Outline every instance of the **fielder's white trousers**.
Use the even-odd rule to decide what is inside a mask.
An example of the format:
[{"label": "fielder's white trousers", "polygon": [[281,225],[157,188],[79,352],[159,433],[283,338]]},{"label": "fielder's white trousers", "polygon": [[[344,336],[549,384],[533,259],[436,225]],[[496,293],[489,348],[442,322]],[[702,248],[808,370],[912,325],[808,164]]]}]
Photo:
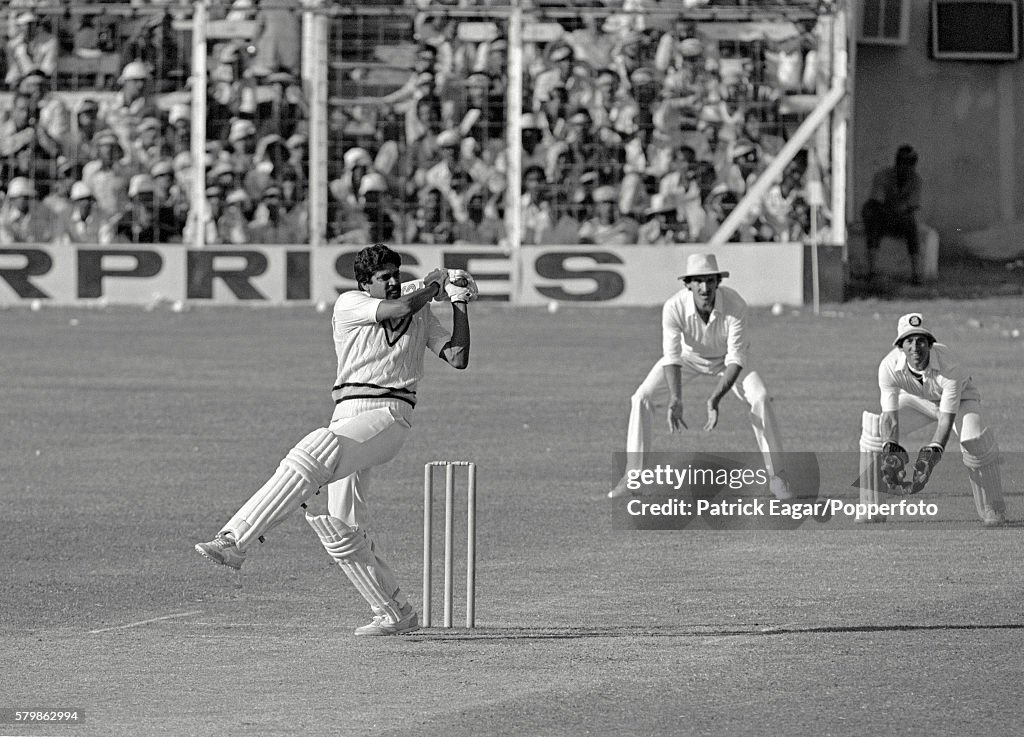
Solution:
[{"label": "fielder's white trousers", "polygon": [[[664,368],[668,362],[663,358],[654,366],[632,396],[627,435],[627,470],[641,470],[651,443],[654,408],[666,406],[670,395]],[[783,448],[770,397],[764,384],[757,372],[744,369],[731,391],[749,406],[749,417],[758,447],[763,455],[766,470],[771,477],[781,470]],[[700,377],[720,377],[725,369],[724,360],[709,367],[686,361],[685,356],[681,365],[681,379],[683,388]],[[689,403],[689,425],[703,425],[706,400],[699,403]]]},{"label": "fielder's white trousers", "polygon": [[[937,403],[900,391],[898,415],[900,444],[906,446],[905,436],[937,422],[940,413]],[[953,429],[959,440],[971,440],[979,436],[984,428],[980,414],[980,402],[974,399],[961,400]]]}]

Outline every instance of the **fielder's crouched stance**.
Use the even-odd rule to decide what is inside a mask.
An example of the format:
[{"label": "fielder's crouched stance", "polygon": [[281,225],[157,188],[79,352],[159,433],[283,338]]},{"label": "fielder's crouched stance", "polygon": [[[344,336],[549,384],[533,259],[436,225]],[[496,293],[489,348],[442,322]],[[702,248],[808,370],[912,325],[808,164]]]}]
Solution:
[{"label": "fielder's crouched stance", "polygon": [[[877,372],[882,414],[863,413],[860,443],[860,495],[862,505],[878,504],[879,489],[895,494],[913,494],[922,490],[942,457],[952,431],[958,435],[964,464],[967,470],[978,516],[986,526],[1000,526],[1006,522],[999,463],[999,452],[994,433],[983,425],[980,414],[980,393],[954,353],[945,345],[937,342],[920,313],[909,313],[899,319],[894,347],[883,359]],[[912,467],[909,455],[900,443],[900,436],[934,424],[932,440],[920,450]],[[862,522],[885,521],[881,516],[863,516],[856,518]]]},{"label": "fielder's crouched stance", "polygon": [[769,477],[769,488],[776,498],[787,499],[797,496],[782,475],[781,465],[783,450],[770,395],[759,374],[750,368],[748,337],[745,332],[747,305],[737,292],[720,284],[730,273],[719,269],[713,254],[692,254],[687,260],[685,272],[679,277],[686,285],[664,304],[662,314],[663,354],[633,395],[627,433],[627,475],[607,494],[611,499],[628,494],[627,479],[629,472],[642,469],[650,445],[654,405],[667,402],[670,432],[688,428],[683,418],[682,386],[700,377],[718,377],[706,403],[705,432],[717,426],[719,401],[731,391],[749,406],[749,419]]},{"label": "fielder's crouched stance", "polygon": [[[390,635],[418,630],[418,616],[364,528],[371,469],[396,457],[409,431],[426,347],[455,368],[463,369],[469,364],[470,334],[466,303],[477,297],[476,285],[466,272],[434,270],[421,281],[402,286],[399,279],[400,255],[381,243],[358,252],[354,273],[360,289],[342,294],[335,304],[332,322],[338,365],[333,397],[337,405],[329,427],[314,430],[290,450],[273,475],[237,512],[213,541],[195,545],[197,551],[210,560],[239,570],[251,545],[306,502],[323,486],[328,484],[328,514],[305,516],[327,551],[369,604],[375,616],[371,623],[355,630],[357,635]],[[429,301],[448,299],[453,307],[453,327],[450,335],[429,308]]]}]

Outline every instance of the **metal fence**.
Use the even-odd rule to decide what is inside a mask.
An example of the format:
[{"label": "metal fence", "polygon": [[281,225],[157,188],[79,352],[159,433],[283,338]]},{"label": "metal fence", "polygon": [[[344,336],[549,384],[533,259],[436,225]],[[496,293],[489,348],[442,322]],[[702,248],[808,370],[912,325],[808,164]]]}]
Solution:
[{"label": "metal fence", "polygon": [[394,5],[305,2],[14,3],[0,11],[3,41],[0,153],[5,199],[0,217],[0,242],[180,242],[191,245],[262,243],[467,243],[504,246],[590,242],[606,244],[702,242],[716,233],[773,160],[787,158],[771,186],[747,207],[733,237],[746,241],[805,240],[811,212],[842,225],[842,187],[832,188],[831,172],[844,157],[826,123],[795,152],[785,146],[845,68],[836,61],[836,7],[827,3],[662,3],[650,8],[628,1],[623,7]]}]

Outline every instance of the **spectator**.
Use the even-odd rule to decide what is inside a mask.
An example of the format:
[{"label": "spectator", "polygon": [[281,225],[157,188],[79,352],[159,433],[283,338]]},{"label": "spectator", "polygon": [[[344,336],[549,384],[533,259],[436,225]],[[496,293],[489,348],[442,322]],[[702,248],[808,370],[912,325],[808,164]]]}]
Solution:
[{"label": "spectator", "polygon": [[[370,172],[360,180],[359,195],[362,211],[349,216],[347,221],[338,222],[338,233],[331,242],[335,243],[361,244],[382,242],[389,243],[403,243],[404,239],[400,225],[401,219],[391,207],[391,198],[389,188],[383,176],[377,172]],[[335,217],[339,218],[340,206],[335,211]]]},{"label": "spectator", "polygon": [[156,217],[161,226],[169,230],[174,240],[179,240],[183,233],[190,204],[175,181],[175,171],[173,163],[165,158],[154,163],[149,171],[154,190],[154,205],[156,209]]},{"label": "spectator", "polygon": [[522,171],[534,165],[544,168],[548,162],[548,148],[543,142],[543,133],[535,115],[531,113],[524,113],[521,118],[522,159],[521,164]]},{"label": "spectator", "polygon": [[169,152],[172,157],[184,152],[190,152],[191,142],[191,106],[181,103],[172,105],[168,115],[168,122],[169,128],[167,138]]},{"label": "spectator", "polygon": [[27,95],[30,101],[30,106],[38,120],[38,130],[47,136],[40,136],[40,143],[52,159],[61,153],[60,141],[66,139],[70,126],[70,117],[67,107],[61,99],[50,94],[50,78],[41,72],[33,71],[24,76],[18,85],[17,92]]},{"label": "spectator", "polygon": [[543,245],[545,234],[550,231],[553,225],[553,218],[547,192],[547,182],[545,178],[544,169],[540,166],[531,166],[523,172],[523,190],[521,206],[522,217],[521,228],[521,237],[523,245]]},{"label": "spectator", "polygon": [[28,243],[48,243],[53,241],[55,218],[39,201],[34,183],[26,177],[14,177],[8,185],[6,195],[0,210],[0,245],[10,245]]},{"label": "spectator", "polygon": [[307,124],[309,116],[308,106],[301,85],[293,73],[282,71],[274,71],[264,80],[270,88],[269,100],[257,110],[255,118],[267,133],[277,133],[286,139],[297,133],[308,133]]},{"label": "spectator", "polygon": [[505,229],[503,221],[498,217],[493,204],[487,202],[484,188],[476,187],[469,194],[466,206],[467,217],[465,221],[456,223],[453,233],[454,244],[485,245],[499,245],[505,240]]},{"label": "spectator", "polygon": [[90,189],[84,182],[76,181],[72,186],[70,192],[71,209],[64,217],[59,220],[55,239],[55,243],[66,244],[99,244],[105,242],[110,243],[110,236],[101,240],[101,230],[104,225],[104,221],[94,205],[95,201]]},{"label": "spectator", "polygon": [[98,116],[99,106],[95,99],[89,98],[83,98],[79,103],[75,112],[74,121],[62,146],[65,156],[80,166],[97,157],[93,143],[94,137],[101,127]]},{"label": "spectator", "polygon": [[252,202],[247,192],[243,189],[235,189],[227,194],[224,204],[224,211],[217,221],[218,239],[221,243],[237,245],[243,245],[250,243],[249,226],[250,214],[252,210]]},{"label": "spectator", "polygon": [[124,152],[118,138],[114,132],[106,128],[97,133],[93,142],[97,157],[83,166],[82,179],[89,187],[103,216],[110,216],[122,212],[127,204],[127,190],[131,174],[127,166],[121,162]]},{"label": "spectator", "polygon": [[50,184],[48,193],[41,200],[46,209],[58,219],[63,218],[69,213],[71,208],[70,193],[72,186],[80,177],[80,167],[61,156],[56,163],[55,178]]},{"label": "spectator", "polygon": [[137,174],[131,178],[128,191],[129,207],[113,223],[113,243],[168,243],[177,241],[180,237],[173,222],[161,222],[155,199],[155,187],[149,174]]},{"label": "spectator", "polygon": [[32,12],[17,12],[13,17],[13,33],[7,41],[7,70],[5,81],[9,88],[14,88],[25,75],[34,72],[40,72],[50,77],[56,70],[59,52],[58,40],[51,30],[49,21],[42,20]]},{"label": "spectator", "polygon": [[916,213],[921,203],[922,180],[915,170],[918,159],[916,151],[909,145],[904,144],[897,151],[894,166],[881,169],[873,177],[869,198],[862,209],[869,267],[868,278],[874,278],[878,252],[884,235],[892,235],[904,240],[911,260],[913,284],[920,284],[922,266],[919,254],[919,239]]},{"label": "spectator", "polygon": [[[252,64],[277,72],[284,72],[296,76],[300,71],[301,31],[301,14],[293,8],[280,5],[260,4],[255,18],[260,22],[262,32],[256,42],[256,52]],[[293,131],[281,134],[285,137],[290,136]]]},{"label": "spectator", "polygon": [[544,236],[544,243],[551,245],[574,245],[579,243],[579,233],[582,222],[580,218],[582,210],[582,192],[576,191],[571,198],[568,194],[569,190],[559,188],[555,190],[554,201],[554,211],[555,221],[552,227]]},{"label": "spectator", "polygon": [[308,136],[304,133],[294,133],[285,140],[285,145],[288,151],[288,158],[287,163],[289,168],[297,174],[299,180],[304,188],[309,180],[309,154]]},{"label": "spectator", "polygon": [[162,160],[168,152],[165,148],[163,140],[163,125],[158,117],[149,116],[142,119],[136,129],[136,134],[131,142],[130,157],[131,165],[135,171],[146,173],[158,161]]},{"label": "spectator", "polygon": [[[100,117],[103,122],[117,137],[121,144],[123,150],[130,150],[133,136],[138,126],[144,118],[160,114],[148,88],[151,75],[149,68],[141,61],[132,61],[125,65],[118,79],[120,89],[112,99],[100,106]],[[95,187],[93,192],[97,195],[98,203],[103,201]]]},{"label": "spectator", "polygon": [[505,109],[504,90],[495,91],[492,86],[492,80],[485,72],[473,72],[466,80],[466,112],[459,126],[460,132],[464,135],[470,135],[478,141],[484,151],[489,151],[496,157],[505,147]]},{"label": "spectator", "polygon": [[424,193],[421,204],[409,226],[407,238],[407,243],[430,245],[447,245],[453,243],[453,220],[449,209],[441,192],[435,188],[430,188]]},{"label": "spectator", "polygon": [[305,234],[293,223],[288,220],[282,206],[282,191],[280,186],[273,184],[266,188],[262,194],[260,202],[249,228],[251,242],[265,244],[296,244],[305,242]]},{"label": "spectator", "polygon": [[640,226],[638,234],[638,242],[642,244],[663,245],[686,243],[690,242],[690,232],[686,220],[678,220],[676,204],[671,198],[657,193],[652,199],[651,204],[645,211],[646,221]]},{"label": "spectator", "polygon": [[172,26],[172,15],[166,12],[140,14],[121,19],[119,31],[126,40],[122,46],[122,51],[126,59],[144,62],[152,71],[157,94],[171,92],[181,88],[187,75],[188,66],[184,57],[184,51]]},{"label": "spectator", "polygon": [[203,235],[203,242],[208,245],[221,243],[217,222],[222,213],[225,196],[223,191],[218,185],[207,185],[205,192],[205,197],[200,207],[190,209],[183,234],[183,242],[187,244],[194,244],[200,231]]},{"label": "spectator", "polygon": [[[291,153],[286,144],[278,134],[270,134],[260,139],[253,155],[253,162],[243,179],[243,186],[254,202],[258,200],[266,188],[272,184],[281,184],[284,180],[286,173],[292,169],[289,160]],[[352,202],[349,206],[356,207]]]},{"label": "spectator", "polygon": [[[7,120],[0,124],[0,156],[8,157],[27,147],[32,151],[33,161],[55,159],[60,153],[60,146],[38,121],[38,108],[31,95],[18,91],[13,97],[11,111]],[[40,166],[41,173],[45,171],[45,166]]]},{"label": "spectator", "polygon": [[238,178],[244,177],[253,168],[256,145],[256,128],[251,120],[235,118],[231,122],[228,135],[229,162]]},{"label": "spectator", "polygon": [[594,192],[595,215],[580,226],[580,243],[604,245],[628,245],[637,243],[638,225],[632,217],[622,217],[619,212],[618,195],[614,187],[605,185],[597,188]]}]

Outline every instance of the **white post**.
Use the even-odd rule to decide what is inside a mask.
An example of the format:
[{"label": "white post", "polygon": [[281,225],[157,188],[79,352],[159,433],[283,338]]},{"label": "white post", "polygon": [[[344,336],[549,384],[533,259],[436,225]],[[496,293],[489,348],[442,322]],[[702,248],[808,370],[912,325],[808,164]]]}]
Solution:
[{"label": "white post", "polygon": [[[850,168],[849,133],[849,121],[852,111],[850,95],[837,107],[832,119],[831,208],[832,223],[831,232],[832,243],[842,247],[842,262],[847,264],[847,203]],[[836,8],[833,29],[833,84],[851,89],[852,81],[849,75],[850,63],[848,25],[851,10],[850,3],[843,2]]]},{"label": "white post", "polygon": [[815,132],[824,122],[834,107],[842,100],[846,93],[845,84],[835,82],[830,90],[801,124],[791,139],[787,142],[731,213],[723,222],[709,240],[708,246],[724,245],[747,216],[752,208],[759,203],[769,188],[782,173],[785,167],[804,146]]},{"label": "white post", "polygon": [[512,298],[514,304],[521,299],[522,241],[522,209],[521,184],[522,174],[521,119],[523,104],[522,10],[518,5],[512,11],[508,21],[507,133],[509,138],[507,144],[508,160],[505,220],[509,246],[511,250]]},{"label": "white post", "polygon": [[323,245],[326,241],[328,192],[327,184],[328,78],[327,72],[329,55],[328,44],[328,20],[324,13],[316,11],[322,8],[322,3],[310,4],[303,13],[302,34],[302,77],[309,110],[309,129],[308,162],[309,176],[307,193],[309,240],[311,246]]},{"label": "white post", "polygon": [[189,205],[191,216],[195,225],[190,245],[199,250],[205,246],[205,231],[203,217],[208,206],[205,193],[206,185],[206,168],[207,72],[207,46],[208,0],[195,0],[193,6],[192,29],[191,124],[192,191]]}]

